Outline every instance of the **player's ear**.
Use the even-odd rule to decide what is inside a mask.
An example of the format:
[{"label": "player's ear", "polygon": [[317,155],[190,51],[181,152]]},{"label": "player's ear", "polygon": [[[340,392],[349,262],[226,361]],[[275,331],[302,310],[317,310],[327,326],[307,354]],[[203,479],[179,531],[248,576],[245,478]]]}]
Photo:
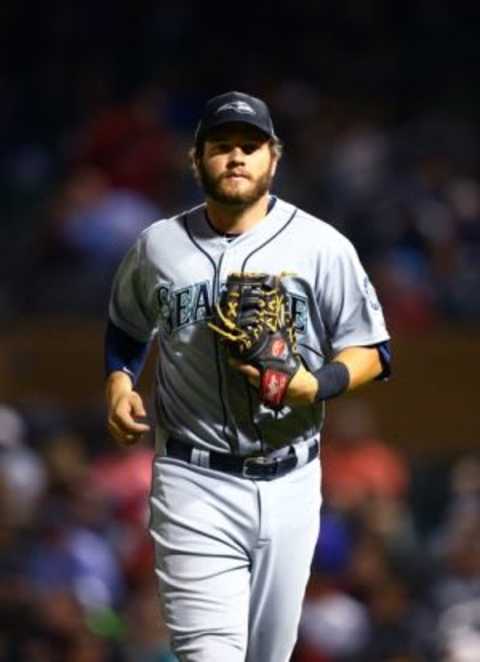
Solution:
[{"label": "player's ear", "polygon": [[272,177],[275,175],[278,163],[282,155],[283,150],[283,146],[281,142],[277,139],[272,139],[270,142],[270,149],[272,157]]},{"label": "player's ear", "polygon": [[278,164],[279,158],[272,149],[272,153],[271,172],[271,176],[273,177],[275,176]]},{"label": "player's ear", "polygon": [[189,156],[190,166],[194,177],[198,182],[199,178],[199,162],[200,156],[196,145],[189,150]]}]

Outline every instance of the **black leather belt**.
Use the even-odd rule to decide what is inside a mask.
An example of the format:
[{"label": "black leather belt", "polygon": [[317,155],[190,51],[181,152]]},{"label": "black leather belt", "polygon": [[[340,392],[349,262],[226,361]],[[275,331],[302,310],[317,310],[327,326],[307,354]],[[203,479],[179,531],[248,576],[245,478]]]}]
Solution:
[{"label": "black leather belt", "polygon": [[[319,440],[317,439],[310,443],[305,459],[302,463],[292,444],[289,450],[289,454],[282,457],[248,456],[242,457],[215,451],[200,451],[186,442],[170,437],[166,443],[166,455],[189,463],[236,475],[255,480],[271,480],[282,476],[288,473],[296,467],[305,465],[318,456],[319,448]],[[195,452],[203,454],[204,462],[195,461]]]}]

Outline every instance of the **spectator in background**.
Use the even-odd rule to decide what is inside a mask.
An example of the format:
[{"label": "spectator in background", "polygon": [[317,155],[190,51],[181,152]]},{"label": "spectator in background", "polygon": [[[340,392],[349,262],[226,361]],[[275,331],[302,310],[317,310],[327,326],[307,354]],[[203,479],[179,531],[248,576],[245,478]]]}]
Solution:
[{"label": "spectator in background", "polygon": [[157,591],[151,586],[151,582],[148,581],[134,593],[127,608],[126,621],[129,637],[126,647],[126,662],[176,662],[177,658],[170,651],[168,634],[162,617],[159,610]]},{"label": "spectator in background", "polygon": [[87,481],[88,489],[100,494],[102,499],[111,504],[116,524],[114,535],[115,548],[122,565],[123,574],[131,587],[138,586],[142,587],[145,580],[151,581],[151,568],[153,564],[153,549],[149,538],[146,533],[149,514],[148,503],[148,495],[150,490],[152,457],[153,459],[153,449],[142,444],[126,453],[119,448],[100,455],[91,464]]},{"label": "spectator in background", "polygon": [[416,656],[431,650],[431,643],[422,631],[432,632],[433,622],[430,612],[423,608],[418,591],[412,590],[416,580],[415,555],[418,549],[408,506],[409,469],[405,459],[379,437],[373,413],[361,399],[350,399],[331,410],[323,451],[323,473],[325,500],[323,505],[322,524],[314,558],[312,579],[308,589],[301,623],[296,662],[384,662],[395,659],[422,660]]},{"label": "spectator in background", "polygon": [[347,400],[331,409],[322,454],[324,488],[326,500],[335,507],[341,510],[349,510],[358,508],[372,497],[380,497],[394,500],[403,498],[407,493],[409,477],[407,464],[400,452],[383,441],[379,435],[374,414],[367,402],[358,398]]},{"label": "spectator in background", "polygon": [[44,311],[62,309],[64,313],[70,311],[92,314],[105,305],[110,279],[121,257],[137,236],[161,215],[158,206],[142,194],[129,189],[113,189],[108,175],[97,167],[82,166],[68,174],[54,196],[50,208],[50,226],[38,255],[36,268],[39,272],[37,277],[29,281],[29,308],[34,310],[38,307]]},{"label": "spectator in background", "polygon": [[364,650],[370,634],[370,622],[367,608],[357,599],[349,595],[344,591],[334,587],[323,576],[323,580],[314,572],[307,590],[299,631],[299,642],[296,648],[294,658],[295,662],[332,662],[354,660]]},{"label": "spectator in background", "polygon": [[480,656],[480,608],[480,460],[476,454],[460,456],[452,468],[450,474],[450,501],[443,524],[432,538],[432,547],[433,557],[440,566],[432,584],[430,599],[438,617],[437,638],[445,648],[445,659],[454,662],[473,660]]},{"label": "spectator in background", "polygon": [[160,87],[152,84],[141,88],[128,101],[102,109],[91,117],[77,136],[75,160],[80,164],[96,167],[106,174],[114,189],[128,190],[160,204],[168,195],[168,186],[170,179],[170,160],[173,152],[174,142],[173,137],[163,118],[167,97]]},{"label": "spectator in background", "polygon": [[97,269],[115,265],[131,243],[135,240],[142,230],[159,217],[160,211],[158,207],[142,194],[127,188],[114,188],[105,172],[91,166],[86,166],[73,172],[65,184],[55,209],[57,237],[63,251],[70,256],[76,257],[86,268]]},{"label": "spectator in background", "polygon": [[0,404],[0,480],[3,486],[3,496],[2,501],[5,515],[2,519],[4,527],[28,525],[34,514],[40,497],[46,485],[46,472],[43,464],[37,454],[30,449],[26,443],[27,430],[26,424],[20,414],[12,407]]}]

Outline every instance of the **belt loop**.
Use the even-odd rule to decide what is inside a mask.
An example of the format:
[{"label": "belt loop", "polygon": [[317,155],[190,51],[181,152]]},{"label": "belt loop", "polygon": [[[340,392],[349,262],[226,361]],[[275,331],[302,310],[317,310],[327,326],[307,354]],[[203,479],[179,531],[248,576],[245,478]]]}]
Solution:
[{"label": "belt loop", "polygon": [[205,468],[209,468],[210,464],[210,455],[209,451],[202,450],[194,448],[192,448],[191,455],[191,463]]},{"label": "belt loop", "polygon": [[300,444],[296,444],[294,448],[297,459],[297,467],[301,467],[308,463],[309,458],[309,454],[310,442],[301,442]]}]

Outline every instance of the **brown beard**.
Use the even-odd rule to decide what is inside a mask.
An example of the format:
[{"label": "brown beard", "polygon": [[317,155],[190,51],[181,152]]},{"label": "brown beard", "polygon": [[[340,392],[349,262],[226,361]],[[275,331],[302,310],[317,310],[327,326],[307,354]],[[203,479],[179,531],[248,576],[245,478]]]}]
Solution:
[{"label": "brown beard", "polygon": [[202,160],[198,161],[197,165],[200,182],[206,196],[218,203],[229,206],[235,207],[247,207],[255,203],[269,191],[273,179],[272,166],[262,175],[255,181],[255,184],[251,190],[247,192],[239,192],[229,193],[222,190],[220,184],[224,174],[217,178],[212,177],[205,168]]}]

